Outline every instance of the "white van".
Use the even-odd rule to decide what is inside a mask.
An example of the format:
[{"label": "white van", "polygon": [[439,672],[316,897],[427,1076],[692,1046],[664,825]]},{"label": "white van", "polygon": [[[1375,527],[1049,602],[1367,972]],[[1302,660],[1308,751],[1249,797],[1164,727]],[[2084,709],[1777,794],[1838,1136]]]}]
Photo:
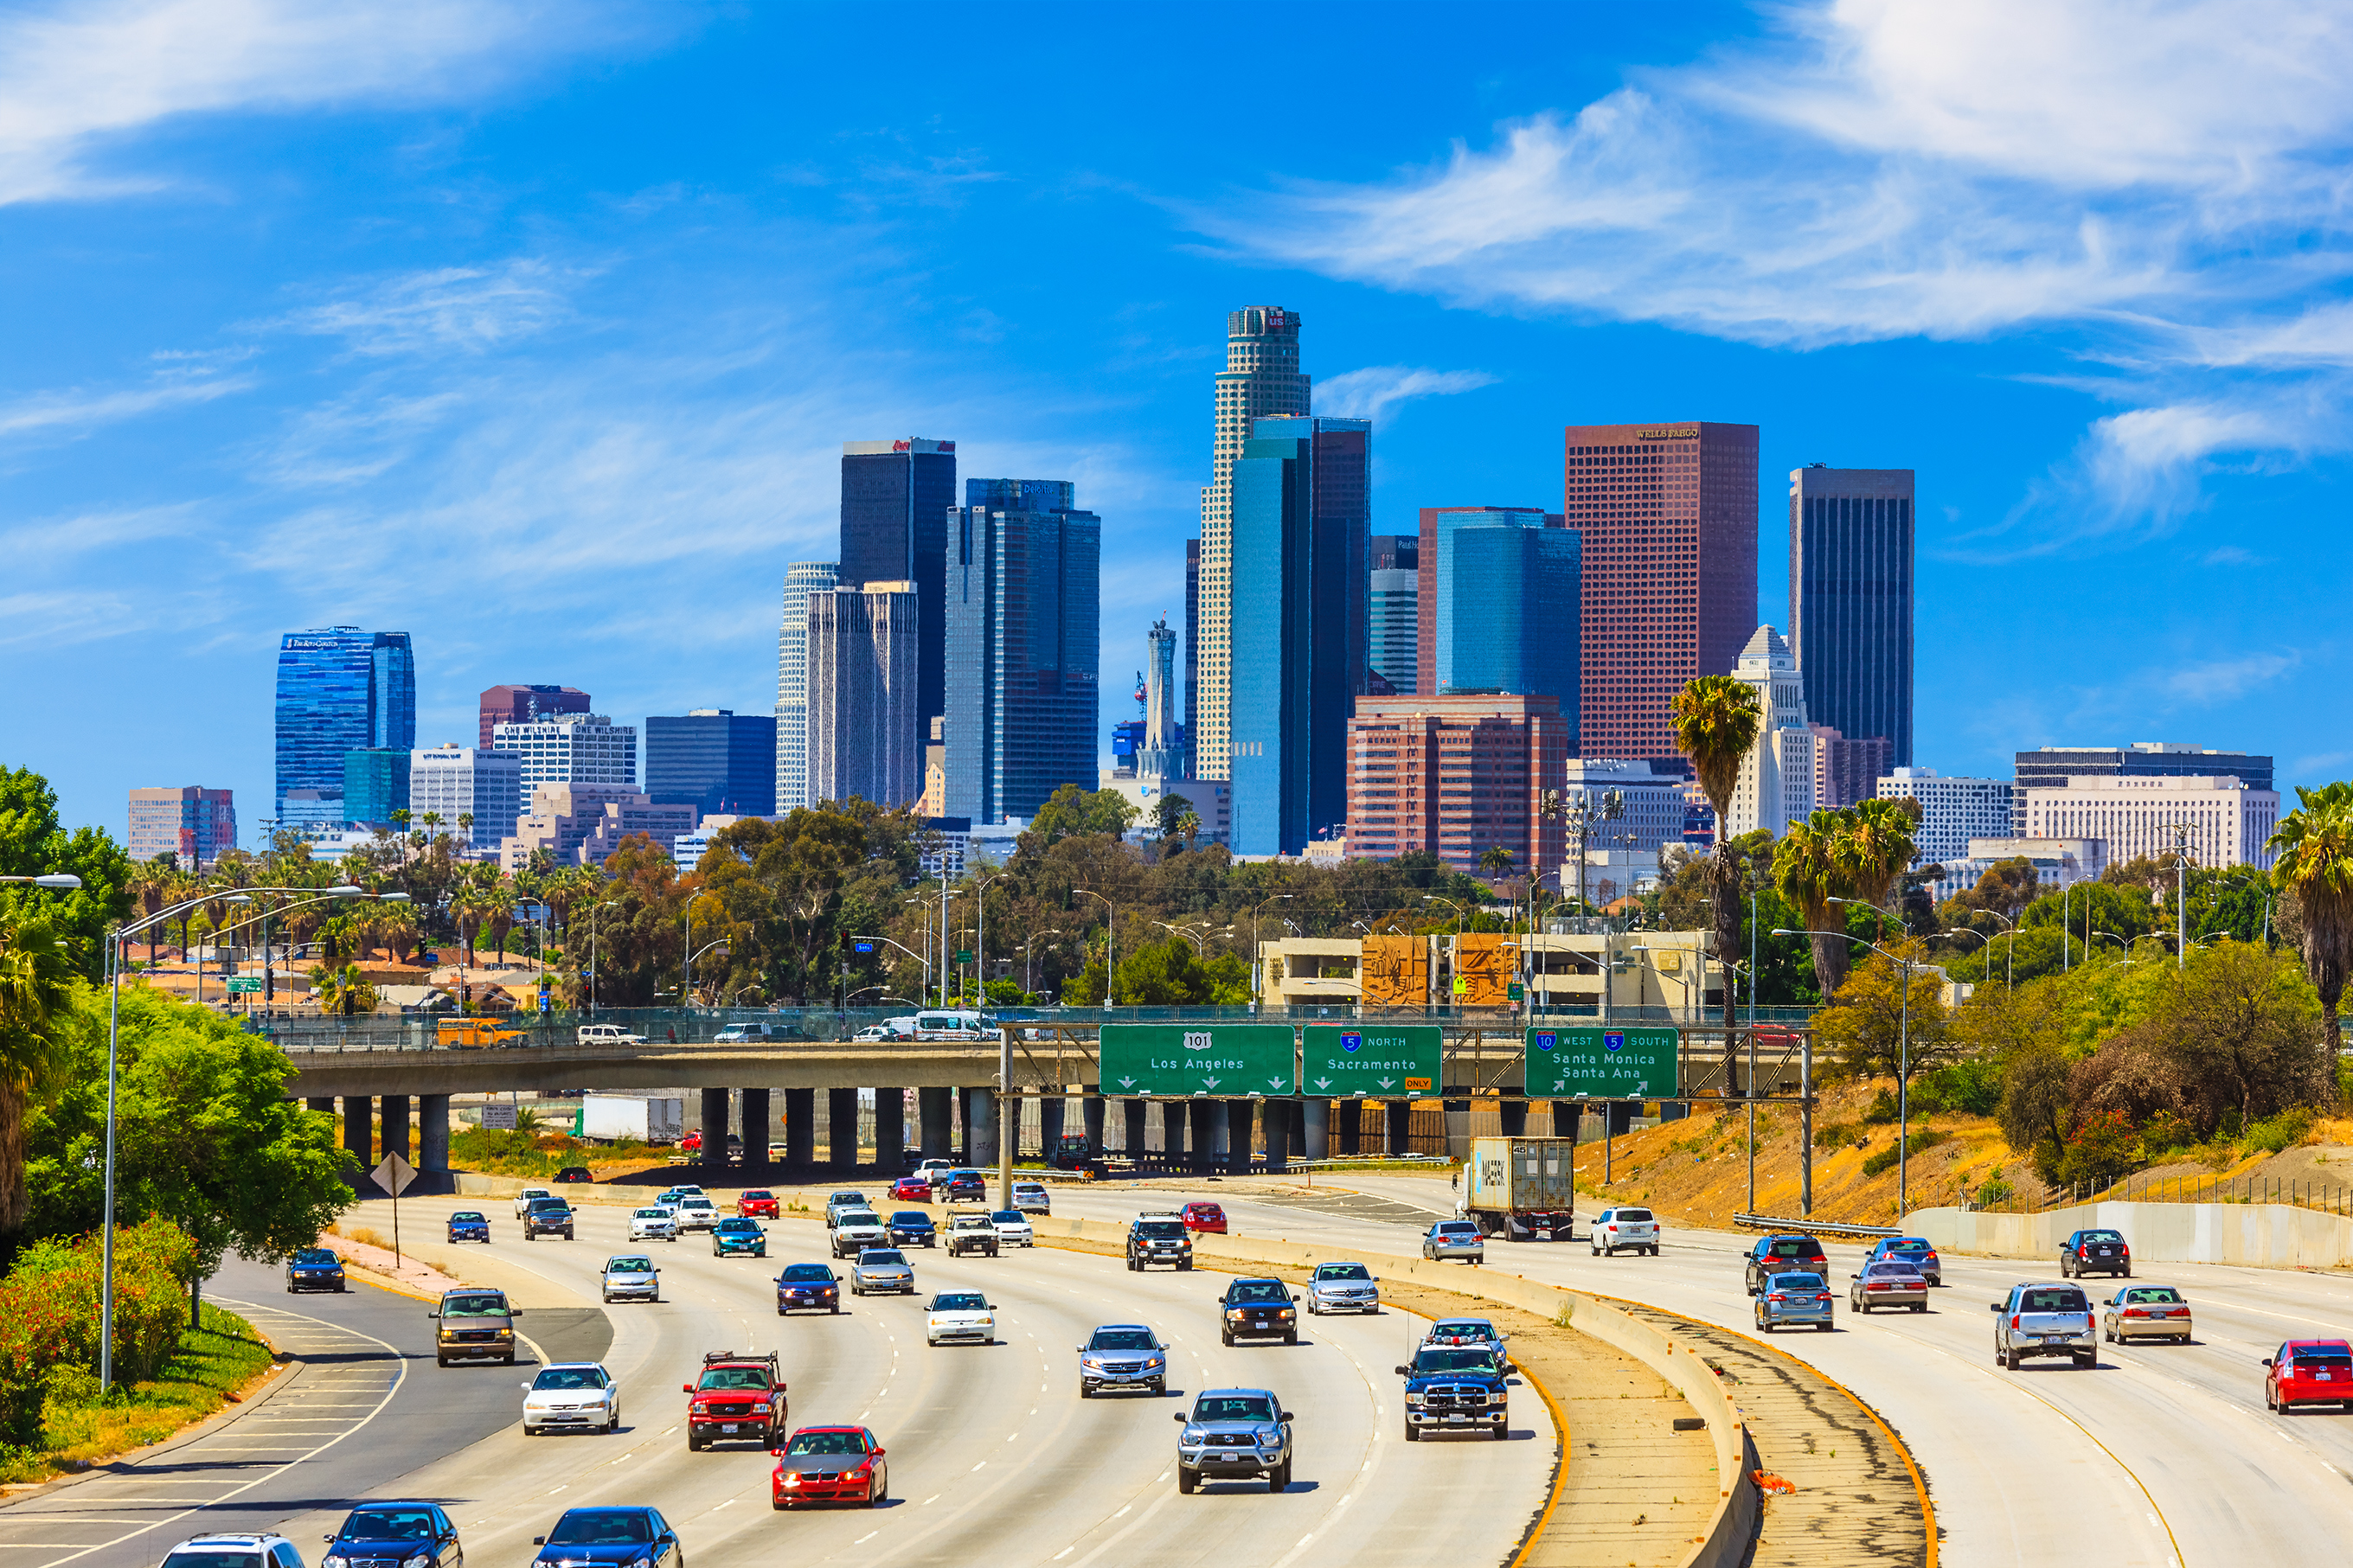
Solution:
[{"label": "white van", "polygon": [[912,1024],[914,1037],[920,1040],[976,1041],[991,1038],[996,1031],[989,1028],[979,1012],[965,1010],[923,1012],[910,1020],[891,1020],[895,1026],[902,1022]]}]

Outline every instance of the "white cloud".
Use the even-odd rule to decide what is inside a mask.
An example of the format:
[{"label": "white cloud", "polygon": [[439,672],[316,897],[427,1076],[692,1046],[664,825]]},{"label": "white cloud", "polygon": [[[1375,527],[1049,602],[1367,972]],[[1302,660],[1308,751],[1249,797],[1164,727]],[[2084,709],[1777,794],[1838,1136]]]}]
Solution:
[{"label": "white cloud", "polygon": [[2159,683],[2162,692],[2182,702],[2200,706],[2233,700],[2298,668],[2304,661],[2295,653],[2257,653],[2229,658],[2188,664],[2166,675]]},{"label": "white cloud", "polygon": [[279,111],[389,101],[436,101],[474,94],[553,55],[582,52],[618,44],[633,26],[615,5],[509,0],[350,0],[322,5],[298,0],[103,0],[0,13],[0,204],[104,195],[153,187],[155,175],[100,172],[100,153],[111,140],[180,115],[241,110]]},{"label": "white cloud", "polygon": [[1318,380],[1313,388],[1315,413],[1342,417],[1358,417],[1380,421],[1395,405],[1419,397],[1462,394],[1493,384],[1498,378],[1482,371],[1440,371],[1424,368],[1392,365],[1365,367]]},{"label": "white cloud", "polygon": [[171,365],[152,377],[145,385],[106,391],[79,389],[36,393],[0,405],[0,437],[75,437],[101,426],[181,406],[205,403],[251,387],[250,377],[218,374],[206,365],[188,370]]},{"label": "white cloud", "polygon": [[382,355],[454,349],[476,353],[501,348],[537,332],[571,313],[562,285],[574,279],[537,258],[514,258],[496,268],[443,268],[401,275],[297,312],[270,324],[306,333],[343,337],[358,353]]}]

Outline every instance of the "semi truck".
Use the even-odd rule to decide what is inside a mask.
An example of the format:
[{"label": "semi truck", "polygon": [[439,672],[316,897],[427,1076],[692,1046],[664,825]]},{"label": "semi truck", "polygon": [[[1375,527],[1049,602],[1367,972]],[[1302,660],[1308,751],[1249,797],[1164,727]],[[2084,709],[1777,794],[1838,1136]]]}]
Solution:
[{"label": "semi truck", "polygon": [[1492,1137],[1472,1138],[1459,1191],[1458,1212],[1479,1224],[1483,1233],[1514,1241],[1570,1239],[1574,1210],[1574,1138]]},{"label": "semi truck", "polygon": [[589,1094],[584,1094],[574,1136],[596,1142],[636,1141],[649,1144],[678,1143],[683,1132],[683,1100],[681,1097]]}]

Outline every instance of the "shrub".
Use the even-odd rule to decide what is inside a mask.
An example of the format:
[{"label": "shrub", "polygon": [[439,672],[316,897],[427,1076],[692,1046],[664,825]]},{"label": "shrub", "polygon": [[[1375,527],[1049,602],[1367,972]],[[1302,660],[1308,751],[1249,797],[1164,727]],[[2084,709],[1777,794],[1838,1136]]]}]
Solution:
[{"label": "shrub", "polygon": [[2244,1131],[2242,1141],[2248,1147],[2275,1153],[2306,1142],[2311,1135],[2315,1120],[2311,1110],[2302,1107],[2293,1107],[2273,1117],[2249,1124]]},{"label": "shrub", "polygon": [[2145,1152],[2152,1158],[2192,1146],[2199,1141],[2196,1129],[2169,1110],[2158,1110],[2141,1125],[2140,1133]]},{"label": "shrub", "polygon": [[1815,1130],[1814,1142],[1817,1148],[1834,1149],[1845,1147],[1855,1142],[1862,1122],[1834,1122],[1821,1125]]},{"label": "shrub", "polygon": [[2081,1183],[2095,1187],[2108,1186],[2141,1163],[2143,1152],[2139,1136],[2120,1110],[2091,1113],[2080,1118],[2069,1134],[2058,1173],[2060,1180],[2071,1185]]},{"label": "shrub", "polygon": [[1868,1125],[1883,1125],[1894,1122],[1898,1117],[1898,1107],[1895,1096],[1889,1090],[1883,1089],[1862,1114],[1862,1121]]},{"label": "shrub", "polygon": [[2006,1180],[1996,1177],[1984,1182],[1976,1192],[1975,1200],[1980,1207],[1990,1207],[2010,1201],[2016,1196],[2016,1189]]},{"label": "shrub", "polygon": [[1958,1113],[1991,1117],[2000,1107],[2003,1085],[2001,1069],[1997,1062],[1984,1057],[1943,1065],[1922,1075],[1910,1089],[1911,1109],[1921,1114]]},{"label": "shrub", "polygon": [[[103,1251],[98,1236],[69,1241],[50,1239],[26,1247],[0,1286],[0,1445],[38,1446],[44,1405],[53,1392],[53,1375],[62,1367],[93,1368],[99,1360]],[[184,1279],[195,1258],[193,1243],[171,1222],[153,1219],[117,1231],[115,1256],[115,1351],[118,1377],[126,1384],[153,1379],[173,1352],[188,1313]]]},{"label": "shrub", "polygon": [[1900,1152],[1907,1148],[1912,1156],[1950,1141],[1953,1134],[1939,1131],[1926,1131],[1913,1134],[1908,1140],[1903,1140],[1866,1157],[1862,1167],[1865,1177],[1875,1177],[1897,1166]]}]

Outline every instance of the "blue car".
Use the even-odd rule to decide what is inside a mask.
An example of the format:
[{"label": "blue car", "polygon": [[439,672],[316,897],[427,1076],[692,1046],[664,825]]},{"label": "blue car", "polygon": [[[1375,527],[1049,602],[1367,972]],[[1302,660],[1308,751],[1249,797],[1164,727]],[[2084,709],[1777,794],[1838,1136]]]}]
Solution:
[{"label": "blue car", "polygon": [[765,1255],[765,1231],[756,1221],[738,1215],[718,1220],[711,1229],[713,1257],[747,1255],[763,1258]]},{"label": "blue car", "polygon": [[459,1568],[464,1557],[456,1523],[440,1506],[426,1501],[388,1501],[365,1504],[352,1510],[330,1541],[321,1565],[340,1568],[361,1562],[396,1561],[418,1563],[423,1568]]},{"label": "blue car", "polygon": [[787,1265],[776,1281],[778,1316],[785,1315],[795,1310],[821,1310],[836,1313],[839,1311],[839,1287],[838,1278],[829,1267],[821,1263],[798,1263]]},{"label": "blue car", "polygon": [[475,1241],[488,1245],[491,1241],[490,1227],[485,1215],[477,1211],[459,1211],[448,1216],[447,1240],[450,1243]]},{"label": "blue car", "polygon": [[311,1247],[297,1249],[290,1258],[287,1267],[286,1288],[289,1292],[325,1290],[342,1293],[348,1290],[343,1267],[337,1254],[326,1248]]},{"label": "blue car", "polygon": [[920,1211],[900,1211],[892,1215],[887,1226],[892,1243],[902,1247],[917,1246],[936,1247],[937,1232],[934,1223],[929,1215]]},{"label": "blue car", "polygon": [[539,1550],[533,1568],[685,1568],[677,1534],[657,1509],[648,1506],[574,1508],[565,1511],[547,1536],[533,1538]]},{"label": "blue car", "polygon": [[1863,1265],[1883,1262],[1909,1263],[1925,1277],[1932,1288],[1941,1286],[1941,1267],[1938,1256],[1932,1244],[1921,1237],[1887,1237],[1876,1242],[1865,1258]]},{"label": "blue car", "polygon": [[1825,1275],[1810,1272],[1770,1273],[1756,1300],[1756,1326],[1763,1332],[1787,1326],[1812,1326],[1819,1331],[1833,1331],[1833,1299]]}]

